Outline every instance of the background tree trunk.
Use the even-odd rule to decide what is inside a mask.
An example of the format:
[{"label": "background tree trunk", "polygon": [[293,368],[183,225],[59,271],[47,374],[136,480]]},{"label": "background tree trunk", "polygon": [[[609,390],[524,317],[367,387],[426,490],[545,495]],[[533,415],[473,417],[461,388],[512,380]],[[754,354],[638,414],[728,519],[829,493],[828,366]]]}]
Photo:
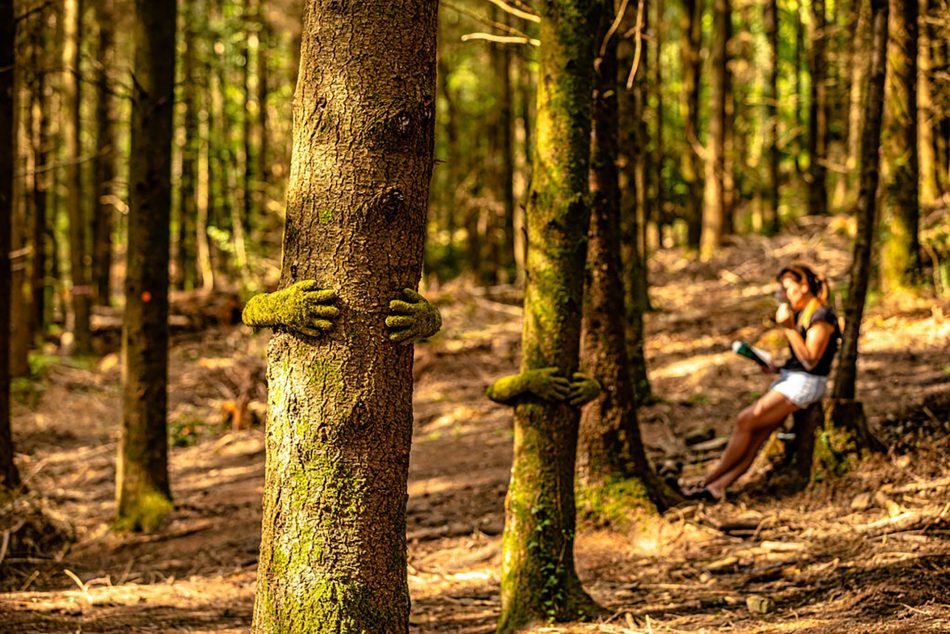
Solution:
[{"label": "background tree trunk", "polygon": [[721,243],[725,230],[726,214],[725,172],[726,168],[725,151],[726,102],[729,82],[729,63],[728,41],[731,19],[731,10],[729,0],[713,0],[713,40],[710,47],[710,106],[708,139],[706,149],[702,242],[702,257],[707,260],[714,255]]},{"label": "background tree trunk", "polygon": [[825,0],[811,0],[811,48],[809,58],[809,67],[811,79],[811,97],[809,109],[808,134],[808,145],[809,167],[807,179],[808,189],[808,214],[813,215],[824,215],[828,213],[827,175],[827,116],[827,63],[826,46],[828,42],[825,13]]},{"label": "background tree trunk", "polygon": [[131,148],[129,170],[129,207],[125,289],[125,316],[123,326],[123,423],[117,463],[117,527],[152,531],[171,507],[167,462],[168,291],[171,184],[172,121],[174,104],[176,1],[154,2],[150,0],[136,0],[134,31],[135,52],[133,70],[135,79],[132,97]]},{"label": "background tree trunk", "polygon": [[685,215],[688,228],[687,235],[687,244],[692,249],[699,250],[702,230],[703,188],[701,178],[703,171],[702,161],[696,149],[699,143],[701,74],[702,66],[701,50],[702,46],[702,20],[704,0],[683,0],[683,16],[681,22],[682,82],[682,96],[681,109],[687,146],[683,154],[682,167],[682,176],[686,184],[686,204]]},{"label": "background tree trunk", "polygon": [[412,347],[390,344],[384,324],[389,302],[405,287],[415,288],[421,274],[428,188],[432,165],[435,93],[437,5],[435,0],[340,2],[333,0],[309,0],[305,8],[300,70],[294,102],[294,145],[287,202],[281,287],[309,278],[338,292],[341,315],[328,337],[311,341],[281,331],[272,338],[268,354],[269,404],[263,528],[253,626],[253,632],[368,632],[407,633],[409,610],[405,532],[406,495],[412,423]]},{"label": "background tree trunk", "polygon": [[184,290],[195,289],[198,285],[197,258],[196,254],[198,205],[197,191],[198,166],[200,147],[199,101],[196,92],[197,45],[195,36],[196,20],[195,2],[185,4],[182,25],[182,34],[184,41],[184,49],[181,56],[182,72],[181,100],[184,109],[182,124],[184,138],[181,153],[181,172],[178,190],[178,232],[176,260],[177,285]]},{"label": "background tree trunk", "polygon": [[36,172],[33,176],[33,197],[31,286],[32,290],[31,309],[32,340],[45,333],[46,320],[47,231],[48,227],[47,212],[50,177],[48,165],[49,149],[49,118],[48,109],[51,104],[47,96],[46,70],[50,57],[47,50],[47,14],[42,11],[34,17],[31,32],[31,65],[34,70],[31,99],[33,155]]},{"label": "background tree trunk", "polygon": [[14,62],[15,58],[15,25],[13,0],[0,0],[0,490],[8,490],[19,485],[20,478],[13,460],[13,445],[10,424],[10,383],[9,356],[11,324],[11,268],[10,261],[13,204],[13,181],[16,151],[14,118],[15,88]]},{"label": "background tree trunk", "polygon": [[[937,4],[932,0],[919,0],[919,9],[921,17],[919,24],[918,69],[917,93],[918,101],[918,138],[917,142],[920,174],[919,201],[922,206],[929,207],[935,204],[939,195],[934,138],[934,131],[938,113],[938,106],[935,102],[932,86],[934,80],[931,49],[932,49],[930,20],[936,19],[936,16],[931,17],[931,4]],[[943,104],[943,108],[950,108],[950,104]]]},{"label": "background tree trunk", "polygon": [[856,213],[858,228],[855,240],[850,276],[849,293],[846,302],[844,339],[840,353],[835,377],[833,395],[834,399],[854,399],[857,370],[856,365],[861,322],[870,276],[870,260],[873,244],[876,214],[876,195],[879,177],[879,152],[886,69],[888,30],[888,0],[872,0],[872,58],[864,117],[865,121],[861,144],[861,173],[858,206]]},{"label": "background tree trunk", "polygon": [[766,38],[768,45],[766,76],[765,113],[765,137],[764,146],[767,153],[767,164],[765,185],[766,191],[766,212],[764,216],[764,228],[767,234],[775,235],[780,229],[779,207],[780,203],[780,152],[778,144],[778,108],[779,98],[778,87],[779,37],[777,0],[767,0],[763,7]]},{"label": "background tree trunk", "polygon": [[[588,202],[593,61],[598,43],[596,37],[600,11],[608,10],[604,0],[547,0],[537,5],[542,19],[534,169],[526,217],[528,249],[521,371],[556,366],[568,377],[577,370],[587,233],[590,217]],[[575,521],[574,474],[579,412],[566,404],[527,399],[516,406],[512,475],[506,499],[499,633],[513,632],[531,623],[552,619],[562,621],[592,616],[597,606],[582,587],[574,566],[573,549]]]},{"label": "background tree trunk", "polygon": [[95,14],[98,27],[97,69],[96,78],[96,140],[93,191],[94,197],[92,231],[92,278],[96,303],[102,305],[110,305],[111,296],[112,235],[115,211],[113,182],[115,178],[116,146],[114,127],[115,116],[110,75],[114,62],[114,13],[112,0],[95,0]]},{"label": "background tree trunk", "polygon": [[61,126],[65,151],[65,174],[66,203],[69,226],[69,238],[71,293],[73,317],[74,351],[78,354],[87,354],[92,351],[90,323],[90,312],[92,293],[87,272],[87,222],[80,162],[81,158],[80,111],[82,91],[80,54],[83,32],[82,26],[83,0],[64,0],[63,21],[64,25],[62,57],[64,74],[61,89],[62,113]]},{"label": "background tree trunk", "polygon": [[885,129],[887,133],[883,135],[884,173],[886,192],[882,220],[881,280],[883,290],[888,291],[915,285],[919,278],[920,265],[918,228],[919,224],[917,126],[917,102],[918,0],[891,0],[889,21],[888,66],[885,96]]}]

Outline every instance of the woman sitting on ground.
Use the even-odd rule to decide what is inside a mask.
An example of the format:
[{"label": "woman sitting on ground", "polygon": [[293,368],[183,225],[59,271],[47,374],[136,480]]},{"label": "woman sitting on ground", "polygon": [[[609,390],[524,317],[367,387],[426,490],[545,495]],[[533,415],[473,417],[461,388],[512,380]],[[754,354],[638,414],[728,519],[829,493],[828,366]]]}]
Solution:
[{"label": "woman sitting on ground", "polygon": [[687,498],[716,502],[722,499],[728,487],[750,468],[756,455],[770,434],[779,427],[788,415],[819,401],[825,393],[833,358],[839,346],[841,334],[836,315],[828,304],[828,287],[825,278],[805,264],[797,263],[782,269],[776,277],[785,301],[777,309],[775,320],[788,340],[791,356],[782,368],[770,367],[767,371],[780,373],[780,378],[771,384],[768,392],[740,413],[729,441],[718,464],[704,479],[685,494]]}]

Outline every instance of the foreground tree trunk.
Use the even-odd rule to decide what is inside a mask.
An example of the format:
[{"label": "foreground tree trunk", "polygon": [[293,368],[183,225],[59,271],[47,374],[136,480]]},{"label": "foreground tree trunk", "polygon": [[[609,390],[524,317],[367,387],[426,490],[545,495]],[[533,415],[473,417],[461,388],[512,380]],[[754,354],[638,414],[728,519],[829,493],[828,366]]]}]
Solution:
[{"label": "foreground tree trunk", "polygon": [[269,408],[263,520],[253,631],[259,633],[408,632],[409,603],[405,533],[406,497],[412,422],[412,348],[388,342],[384,322],[388,302],[400,289],[416,287],[421,274],[428,188],[432,165],[435,92],[437,5],[435,0],[340,2],[336,0],[308,0],[305,8],[299,79],[294,100],[294,143],[288,192],[281,288],[309,279],[337,292],[341,315],[332,332],[321,338],[302,337],[281,329],[271,340],[268,355]]},{"label": "foreground tree trunk", "polygon": [[13,180],[16,152],[14,119],[15,89],[14,57],[15,25],[13,0],[0,0],[0,491],[7,491],[19,485],[20,478],[13,460],[13,447],[10,423],[10,376],[9,363],[11,312],[11,269],[10,260],[12,223],[14,203],[13,190]]},{"label": "foreground tree trunk", "polygon": [[[528,248],[521,372],[555,366],[568,378],[577,370],[587,230],[589,223],[588,190],[593,69],[599,13],[607,9],[603,0],[546,0],[536,5],[542,16],[535,159],[526,217]],[[506,503],[501,590],[502,609],[497,632],[512,632],[536,622],[573,620],[593,615],[596,605],[583,589],[574,567],[573,550],[575,521],[574,474],[579,412],[565,403],[527,399],[516,406],[513,467]]]},{"label": "foreground tree trunk", "polygon": [[[650,501],[664,509],[670,502],[669,492],[661,488],[647,460],[640,433],[625,341],[624,316],[624,291],[621,276],[620,241],[620,196],[617,165],[619,129],[617,95],[617,44],[615,35],[605,42],[595,65],[596,86],[593,105],[590,184],[592,202],[587,259],[581,339],[581,366],[584,373],[597,378],[603,388],[600,397],[582,410],[577,453],[578,484],[582,493],[609,495],[635,512],[637,506],[652,512]],[[613,20],[612,12],[602,14],[599,39],[603,40]]]},{"label": "foreground tree trunk", "polygon": [[918,0],[891,0],[889,21],[888,66],[885,97],[886,103],[884,144],[886,191],[882,220],[881,280],[883,289],[887,291],[913,286],[918,279],[920,267],[918,227],[919,223],[917,127],[917,102]]},{"label": "foreground tree trunk", "polygon": [[844,339],[840,352],[835,378],[833,395],[834,399],[854,399],[860,326],[870,277],[870,260],[873,243],[876,214],[876,196],[879,178],[879,150],[886,69],[888,0],[872,0],[872,61],[869,75],[868,94],[865,103],[865,122],[861,142],[861,166],[860,189],[856,214],[858,227],[854,245],[849,292],[846,302]]},{"label": "foreground tree trunk", "polygon": [[129,169],[129,205],[125,292],[125,312],[122,341],[123,361],[123,424],[117,463],[117,528],[153,531],[171,506],[167,462],[167,410],[169,229],[171,198],[171,155],[174,90],[176,3],[136,0],[134,75],[135,79],[132,100],[131,149]]}]

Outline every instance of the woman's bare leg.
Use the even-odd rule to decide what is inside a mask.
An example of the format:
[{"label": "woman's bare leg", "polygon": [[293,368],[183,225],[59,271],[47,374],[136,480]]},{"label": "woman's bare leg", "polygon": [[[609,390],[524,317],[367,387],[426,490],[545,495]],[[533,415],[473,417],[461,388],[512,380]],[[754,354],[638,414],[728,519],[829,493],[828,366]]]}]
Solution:
[{"label": "woman's bare leg", "polygon": [[763,429],[753,433],[749,449],[743,457],[741,461],[729,471],[712,481],[706,480],[706,488],[717,497],[720,498],[724,495],[728,487],[746,472],[752,465],[759,451],[770,435],[773,429]]},{"label": "woman's bare leg", "polygon": [[707,484],[715,482],[747,460],[751,463],[760,446],[752,444],[755,433],[765,432],[765,438],[790,414],[799,408],[779,392],[771,390],[741,412],[728,443],[718,464],[703,480]]}]

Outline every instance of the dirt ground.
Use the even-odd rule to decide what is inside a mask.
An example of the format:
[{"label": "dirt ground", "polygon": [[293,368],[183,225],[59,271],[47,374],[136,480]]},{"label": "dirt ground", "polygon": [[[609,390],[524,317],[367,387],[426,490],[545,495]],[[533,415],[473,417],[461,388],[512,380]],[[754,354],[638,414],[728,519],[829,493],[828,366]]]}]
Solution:
[{"label": "dirt ground", "polygon": [[[781,497],[762,492],[760,464],[746,476],[726,502],[712,507],[682,505],[649,522],[582,520],[575,556],[586,587],[613,615],[601,623],[542,626],[535,632],[950,632],[950,301],[891,296],[872,298],[865,322],[858,388],[874,431],[892,447],[888,454],[872,457],[846,476],[815,484],[802,494]],[[151,535],[111,533],[115,454],[120,414],[119,368],[114,354],[91,366],[64,361],[49,364],[40,380],[18,387],[14,423],[18,462],[37,503],[76,534],[70,549],[23,556],[7,550],[7,530],[1,548],[0,632],[245,632],[249,627],[253,603],[264,459],[263,434],[259,425],[235,431],[231,426],[235,404],[250,398],[253,413],[264,400],[264,356],[267,334],[230,326],[174,337],[170,388],[171,472],[176,508],[160,531]],[[491,633],[498,612],[503,504],[511,461],[511,411],[483,398],[486,385],[517,367],[520,309],[511,292],[476,292],[455,286],[431,291],[443,310],[445,330],[433,341],[417,346],[414,447],[411,461],[407,531],[413,632]],[[699,266],[673,250],[656,253],[651,273],[653,312],[647,317],[649,370],[657,402],[641,410],[641,422],[651,459],[680,458],[686,465],[684,476],[698,476],[717,455],[715,439],[727,435],[736,412],[764,391],[770,379],[728,349],[739,338],[780,353],[782,341],[768,330],[773,272],[798,256],[818,263],[840,291],[847,279],[848,239],[821,225],[799,225],[797,230],[775,239],[743,238],[714,262]],[[712,437],[713,443],[686,445],[687,436]]]}]

